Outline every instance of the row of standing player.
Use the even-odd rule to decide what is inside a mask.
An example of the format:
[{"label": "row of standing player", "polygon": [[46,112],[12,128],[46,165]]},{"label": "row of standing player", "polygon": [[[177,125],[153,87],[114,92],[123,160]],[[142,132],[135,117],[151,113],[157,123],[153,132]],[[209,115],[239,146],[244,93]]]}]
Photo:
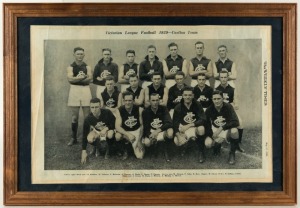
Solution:
[{"label": "row of standing player", "polygon": [[[155,55],[156,49],[154,46],[148,46],[148,55],[145,61],[140,64],[140,68],[138,70],[138,65],[134,63],[135,52],[131,50],[127,51],[128,62],[120,68],[119,78],[119,82],[125,84],[129,79],[129,75],[139,71],[140,77],[146,80],[142,83],[146,86],[150,84],[149,79],[153,75],[154,71],[162,76],[162,66],[168,66],[163,68],[165,73],[166,85],[171,86],[176,81],[171,77],[175,78],[177,71],[186,71],[186,60],[177,54],[178,46],[174,43],[169,44],[170,54],[163,63],[159,62]],[[83,62],[84,54],[84,50],[81,48],[75,48],[74,51],[75,62],[68,68],[68,78],[71,85],[69,100],[68,104],[73,109],[72,124],[73,137],[69,144],[76,142],[76,136],[78,124],[78,115],[80,104],[83,108],[84,113],[86,116],[88,112],[87,103],[83,103],[81,99],[78,105],[78,95],[88,95],[89,91],[88,86],[91,80],[91,69]],[[201,79],[200,76],[205,75],[205,80],[213,74],[211,69],[224,71],[226,67],[227,75],[227,80],[233,80],[236,76],[235,64],[227,58],[227,51],[226,46],[221,46],[218,48],[220,59],[216,62],[215,67],[211,67],[211,61],[203,56],[204,43],[198,42],[195,45],[197,56],[191,62],[189,69],[189,73],[192,78]],[[102,106],[104,106],[104,100],[102,94],[105,93],[105,81],[109,76],[114,74],[115,69],[118,69],[116,64],[112,63],[110,55],[111,53],[110,49],[103,49],[103,57],[96,66],[94,70],[94,84],[100,84],[97,89],[97,94],[101,99],[103,103]],[[151,89],[146,87],[145,91],[146,91],[145,101],[146,106],[149,105],[149,96]],[[163,96],[164,105],[168,100],[168,106],[170,110],[170,99],[164,98],[167,96]],[[135,70],[130,69],[130,62],[135,65]],[[108,107],[114,103],[110,100],[106,102]],[[216,78],[220,78],[220,73],[214,73]],[[202,95],[199,99],[203,102],[206,98]],[[117,80],[116,75],[112,80]],[[192,79],[192,86],[193,82],[198,80]],[[77,99],[75,102],[73,102],[75,96]],[[107,98],[111,97],[109,92]],[[165,71],[166,67],[170,71]],[[104,87],[100,85],[104,83]],[[223,93],[224,95],[229,93]],[[228,95],[224,96],[228,98]],[[199,88],[201,89],[200,83]],[[152,67],[155,69],[150,69]]]}]

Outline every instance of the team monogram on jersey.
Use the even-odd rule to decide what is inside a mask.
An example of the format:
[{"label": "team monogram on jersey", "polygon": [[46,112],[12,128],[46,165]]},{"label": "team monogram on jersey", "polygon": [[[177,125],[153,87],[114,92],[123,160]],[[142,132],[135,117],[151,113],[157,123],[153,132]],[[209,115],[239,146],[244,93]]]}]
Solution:
[{"label": "team monogram on jersey", "polygon": [[223,96],[224,102],[229,103],[229,97],[228,93],[223,93]]},{"label": "team monogram on jersey", "polygon": [[161,127],[162,125],[162,120],[161,120],[158,118],[157,118],[153,120],[154,121],[150,123],[152,124],[150,124],[152,128],[157,129]]},{"label": "team monogram on jersey", "polygon": [[222,117],[224,116],[218,116],[214,122],[216,126],[221,127],[225,125],[226,123],[225,119],[226,121],[226,119]]},{"label": "team monogram on jersey", "polygon": [[135,116],[129,116],[127,120],[124,122],[127,127],[132,128],[137,124],[137,119],[133,117]]},{"label": "team monogram on jersey", "polygon": [[84,77],[85,75],[86,74],[82,71],[79,71],[76,77]]},{"label": "team monogram on jersey", "polygon": [[134,69],[129,69],[126,74],[127,76],[131,76],[130,75],[135,73]]},{"label": "team monogram on jersey", "polygon": [[194,123],[196,120],[196,118],[192,118],[196,115],[192,113],[194,112],[188,112],[186,116],[184,117],[184,121],[189,124],[192,123]]},{"label": "team monogram on jersey", "polygon": [[173,66],[170,70],[171,73],[176,73],[180,68],[177,66]]},{"label": "team monogram on jersey", "polygon": [[178,96],[174,101],[175,102],[180,102],[182,100],[182,96]]},{"label": "team monogram on jersey", "polygon": [[148,73],[149,74],[153,74],[154,73],[154,69],[150,69]]},{"label": "team monogram on jersey", "polygon": [[101,121],[99,122],[95,125],[95,127],[96,129],[101,131],[102,130],[106,127],[106,124]]},{"label": "team monogram on jersey", "polygon": [[104,70],[101,74],[101,76],[100,74],[101,78],[105,78],[107,76],[111,74],[111,73],[106,70]]},{"label": "team monogram on jersey", "polygon": [[115,103],[115,100],[112,98],[108,98],[110,99],[106,102],[106,106],[109,107],[114,107]]},{"label": "team monogram on jersey", "polygon": [[200,95],[200,97],[196,100],[199,102],[203,101],[201,102],[205,101],[208,101],[209,99],[205,97],[207,96],[204,95]]},{"label": "team monogram on jersey", "polygon": [[205,66],[204,68],[203,64],[198,64],[197,68],[194,70],[197,71],[205,70]]}]

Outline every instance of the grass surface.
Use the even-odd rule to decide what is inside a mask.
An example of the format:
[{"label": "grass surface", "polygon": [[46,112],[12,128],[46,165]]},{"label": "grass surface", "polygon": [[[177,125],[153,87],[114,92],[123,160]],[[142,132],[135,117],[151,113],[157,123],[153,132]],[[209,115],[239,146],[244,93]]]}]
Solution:
[{"label": "grass surface", "polygon": [[[46,128],[45,145],[45,170],[101,170],[140,169],[260,169],[262,166],[262,139],[261,128],[253,128],[249,129],[245,129],[241,146],[245,149],[245,153],[236,153],[236,165],[229,165],[227,161],[228,159],[230,145],[223,143],[220,156],[214,156],[211,149],[206,150],[206,161],[201,164],[198,161],[198,156],[197,145],[191,141],[188,150],[184,157],[181,156],[181,148],[172,145],[170,154],[171,162],[166,162],[162,153],[160,151],[156,156],[147,151],[144,160],[139,160],[134,157],[133,153],[130,153],[127,160],[123,161],[118,157],[115,151],[111,153],[111,157],[106,161],[102,152],[101,157],[89,156],[86,164],[82,165],[80,164],[81,154],[81,139],[78,144],[71,146],[66,146],[70,138],[69,134],[56,131],[56,134],[51,134]],[[87,150],[89,153],[92,149],[92,146],[88,145]]]}]

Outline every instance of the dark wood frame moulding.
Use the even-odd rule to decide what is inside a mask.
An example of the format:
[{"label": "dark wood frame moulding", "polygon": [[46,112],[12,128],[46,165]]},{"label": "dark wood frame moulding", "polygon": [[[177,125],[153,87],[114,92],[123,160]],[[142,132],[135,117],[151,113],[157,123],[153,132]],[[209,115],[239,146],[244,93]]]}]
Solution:
[{"label": "dark wood frame moulding", "polygon": [[[4,18],[4,122],[4,205],[11,205],[284,205],[292,205],[296,203],[296,95],[296,4],[289,3],[285,4],[270,3],[266,4],[250,4],[246,3],[238,4],[212,3],[195,4],[169,3],[140,3],[118,4],[110,3],[96,4],[92,3],[52,4],[45,3],[35,4],[8,4],[3,4]],[[17,75],[18,71],[17,60],[17,19],[21,17],[98,17],[102,16],[111,17],[121,16],[126,17],[137,17],[141,16],[160,17],[166,16],[171,17],[197,17],[202,16],[227,17],[280,17],[283,21],[283,191],[254,191],[250,192],[240,191],[231,194],[227,191],[211,192],[123,192],[26,192],[18,191],[18,163],[17,159],[18,147],[18,118]]]}]

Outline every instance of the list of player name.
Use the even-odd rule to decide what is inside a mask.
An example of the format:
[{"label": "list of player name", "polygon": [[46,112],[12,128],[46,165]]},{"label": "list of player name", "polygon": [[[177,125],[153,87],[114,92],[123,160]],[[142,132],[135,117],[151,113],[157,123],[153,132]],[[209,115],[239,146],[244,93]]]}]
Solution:
[{"label": "list of player name", "polygon": [[157,31],[155,30],[151,31],[151,30],[146,31],[143,30],[139,31],[105,31],[106,35],[157,35],[155,34],[162,35],[190,35],[194,35],[199,33],[196,31],[183,31],[165,30],[161,30]]}]

